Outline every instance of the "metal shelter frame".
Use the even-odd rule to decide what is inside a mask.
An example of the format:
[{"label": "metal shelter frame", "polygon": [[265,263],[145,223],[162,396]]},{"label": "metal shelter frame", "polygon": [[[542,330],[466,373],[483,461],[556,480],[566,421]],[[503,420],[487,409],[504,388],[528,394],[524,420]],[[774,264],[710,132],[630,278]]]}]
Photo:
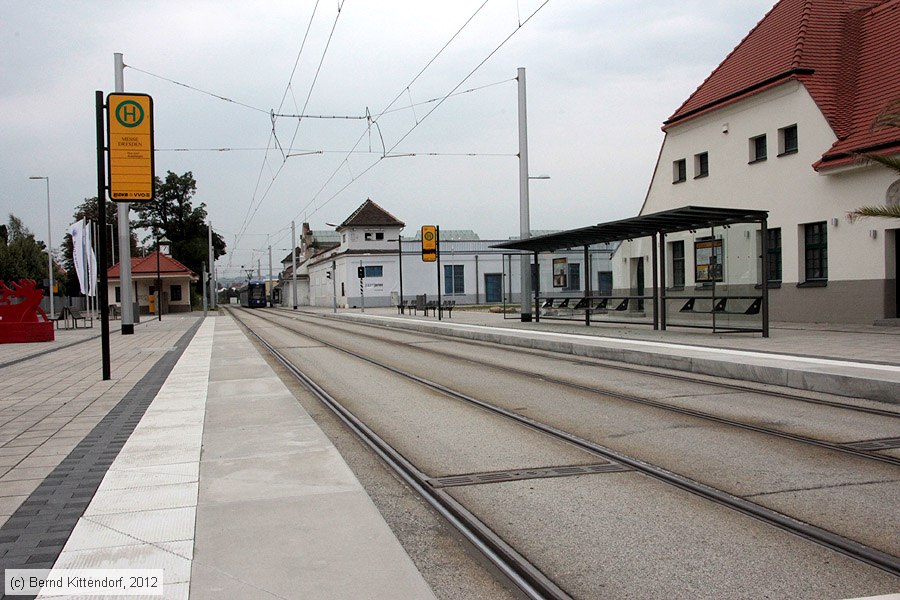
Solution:
[{"label": "metal shelter frame", "polygon": [[[662,302],[661,312],[659,299],[665,300],[665,268],[660,269],[660,265],[665,265],[665,234],[719,227],[729,227],[736,224],[758,223],[761,231],[761,303],[762,325],[761,330],[735,329],[731,331],[759,331],[763,337],[769,337],[769,307],[768,266],[764,253],[767,230],[768,211],[761,210],[689,206],[566,231],[498,244],[492,247],[510,250],[518,250],[534,254],[533,269],[537,269],[539,253],[583,247],[586,257],[590,245],[648,237],[652,239],[652,270],[653,328],[665,330],[668,322],[666,303]],[[537,307],[536,320],[540,320],[540,288],[539,279],[534,291],[534,301]],[[585,292],[588,297],[592,295],[590,277],[588,272]],[[586,325],[590,324],[591,309],[587,309],[585,319]],[[716,330],[714,311],[712,330]]]}]

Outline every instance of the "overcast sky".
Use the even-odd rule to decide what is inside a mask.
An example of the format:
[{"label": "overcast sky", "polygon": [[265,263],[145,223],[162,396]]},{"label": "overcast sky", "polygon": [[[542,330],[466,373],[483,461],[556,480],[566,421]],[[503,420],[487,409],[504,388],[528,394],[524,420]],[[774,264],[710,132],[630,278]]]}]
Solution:
[{"label": "overcast sky", "polygon": [[[406,223],[406,236],[425,224],[476,231],[483,239],[504,239],[518,233],[518,145],[516,67],[526,67],[530,173],[551,178],[531,182],[531,228],[568,229],[636,215],[642,205],[663,138],[660,126],[773,5],[774,0],[699,1],[634,0],[420,0],[158,1],[0,0],[0,219],[15,213],[41,240],[47,237],[46,185],[28,176],[50,177],[53,246],[58,247],[77,204],[97,194],[94,91],[114,92],[113,53],[124,54],[126,91],[151,94],[155,104],[156,175],[192,171],[197,182],[196,204],[205,203],[215,230],[224,236],[230,254],[218,260],[219,276],[237,275],[242,265],[268,261],[269,243],[276,261],[290,249],[290,221],[308,221],[315,230],[342,221],[368,197]],[[286,115],[362,117],[368,113],[375,119],[302,119]]]}]

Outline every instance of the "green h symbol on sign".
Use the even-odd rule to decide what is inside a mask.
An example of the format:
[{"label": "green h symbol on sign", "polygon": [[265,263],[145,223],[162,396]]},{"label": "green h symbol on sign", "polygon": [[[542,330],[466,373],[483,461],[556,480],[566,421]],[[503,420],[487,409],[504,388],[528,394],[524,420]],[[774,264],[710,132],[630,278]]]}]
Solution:
[{"label": "green h symbol on sign", "polygon": [[140,104],[134,101],[129,100],[121,103],[117,106],[115,113],[117,121],[123,126],[131,128],[140,125],[144,118],[144,111]]}]

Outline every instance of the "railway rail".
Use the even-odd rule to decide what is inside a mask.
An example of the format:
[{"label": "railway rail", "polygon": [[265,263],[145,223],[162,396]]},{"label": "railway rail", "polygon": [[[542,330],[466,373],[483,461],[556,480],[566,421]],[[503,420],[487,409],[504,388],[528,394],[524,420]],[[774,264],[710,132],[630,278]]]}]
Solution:
[{"label": "railway rail", "polygon": [[[297,318],[254,311],[253,316],[334,350],[454,399],[470,404],[582,449],[609,462],[612,468],[629,469],[755,518],[900,577],[900,559],[888,553],[740,497],[726,491],[560,429],[539,419],[529,417],[455,390],[448,386],[357,352],[309,332],[297,330]],[[246,322],[243,326],[296,377],[345,422],[419,493],[456,526],[530,597],[567,598],[565,592],[456,500],[443,491],[445,486],[453,485],[452,478],[437,479],[429,477],[406,459],[306,374],[292,364],[291,360],[255,332]],[[490,365],[489,368],[519,377],[538,378],[543,382],[619,399],[788,440],[869,460],[898,465],[900,461],[894,457],[739,422],[708,413],[671,406],[655,400],[619,393],[506,366]],[[434,348],[419,345],[416,350],[458,360],[465,360]],[[861,409],[871,415],[869,408],[832,403],[832,408],[850,410]],[[378,335],[362,332],[356,326],[352,334],[378,340]],[[896,412],[873,413],[890,418],[900,418]],[[666,377],[657,372],[641,370],[643,374]],[[809,398],[788,396],[805,402]],[[243,315],[233,311],[240,322]],[[753,387],[753,393],[765,393]]]},{"label": "railway rail", "polygon": [[[800,442],[863,458],[900,466],[900,457],[878,454],[879,446],[873,443],[869,448],[858,442],[846,444],[837,443],[744,422],[710,413],[682,407],[636,395],[590,385],[585,385],[540,373],[508,366],[491,365],[492,369],[543,382],[616,398],[629,402],[640,404],[773,436]],[[851,404],[788,393],[778,390],[766,389],[724,381],[712,381],[708,378],[701,379],[657,370],[643,369],[617,364],[615,369],[663,380],[672,380],[692,383],[732,391],[749,392],[760,395],[878,416],[896,420],[900,432],[900,411]],[[451,355],[433,347],[419,346],[417,351],[445,357]],[[600,362],[576,361],[566,357],[567,362],[584,366],[597,367]],[[354,335],[377,340],[379,336],[355,330]],[[468,358],[452,355],[456,359],[479,365],[477,361]],[[431,334],[417,334],[426,337],[439,338]],[[547,352],[531,351],[547,357]],[[333,319],[328,325],[334,327]],[[303,316],[309,319],[322,318]],[[900,438],[896,443],[900,447]],[[476,344],[484,345],[481,341]]]}]

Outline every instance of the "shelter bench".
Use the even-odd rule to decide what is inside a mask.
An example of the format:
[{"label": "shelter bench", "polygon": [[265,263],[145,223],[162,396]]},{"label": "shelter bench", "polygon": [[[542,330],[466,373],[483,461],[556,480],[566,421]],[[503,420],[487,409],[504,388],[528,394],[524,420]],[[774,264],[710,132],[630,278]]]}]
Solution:
[{"label": "shelter bench", "polygon": [[67,307],[62,307],[57,315],[53,320],[56,324],[56,328],[59,329],[60,322],[64,323],[64,327],[68,330],[68,311]]},{"label": "shelter bench", "polygon": [[[695,305],[696,299],[706,299],[706,297],[692,297],[688,298],[682,307],[679,312],[733,314],[737,315],[741,314],[748,315],[752,315],[759,314],[761,307],[762,297],[751,297],[735,296],[733,297],[723,297],[717,298],[713,307],[708,310],[704,310],[698,309]],[[728,300],[748,300],[752,300],[751,304],[744,310],[739,309],[733,310],[728,307]]]},{"label": "shelter bench", "polygon": [[69,306],[71,307],[67,307],[68,313],[71,318],[76,329],[77,329],[77,322],[79,319],[83,321],[83,326],[86,327],[86,322],[87,318],[79,309]]}]

